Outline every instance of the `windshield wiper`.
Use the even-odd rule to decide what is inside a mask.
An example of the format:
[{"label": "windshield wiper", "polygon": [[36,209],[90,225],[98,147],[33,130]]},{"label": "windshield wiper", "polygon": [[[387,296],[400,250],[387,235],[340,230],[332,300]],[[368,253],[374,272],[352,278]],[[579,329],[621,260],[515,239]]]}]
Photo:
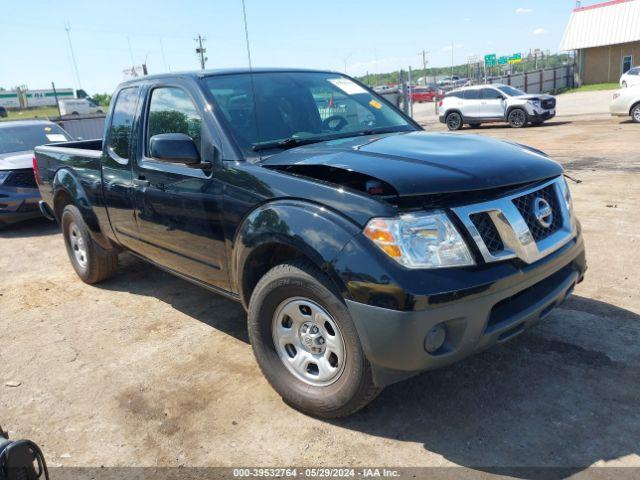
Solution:
[{"label": "windshield wiper", "polygon": [[275,148],[290,148],[302,145],[324,141],[324,138],[300,138],[290,137],[284,139],[254,144],[252,147],[252,150],[256,151]]}]

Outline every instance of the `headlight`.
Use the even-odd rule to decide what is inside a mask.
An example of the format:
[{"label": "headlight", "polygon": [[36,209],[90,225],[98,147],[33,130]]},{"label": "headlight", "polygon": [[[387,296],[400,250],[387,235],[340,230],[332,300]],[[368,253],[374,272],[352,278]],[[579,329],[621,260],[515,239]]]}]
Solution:
[{"label": "headlight", "polygon": [[537,108],[540,108],[541,106],[541,101],[539,100],[530,100],[529,103],[533,106]]},{"label": "headlight", "polygon": [[0,185],[3,184],[6,179],[10,176],[12,172],[10,171],[0,171]]},{"label": "headlight", "polygon": [[426,214],[419,214],[403,215],[397,218],[377,218],[370,220],[364,231],[365,235],[384,252],[403,266],[410,268],[435,268],[469,266],[475,264],[472,256],[463,239],[444,212],[433,212]]},{"label": "headlight", "polygon": [[565,203],[567,210],[573,215],[572,209],[573,210],[571,193],[569,187],[568,183],[565,177],[563,175],[562,180],[559,184],[561,192],[561,195]]}]

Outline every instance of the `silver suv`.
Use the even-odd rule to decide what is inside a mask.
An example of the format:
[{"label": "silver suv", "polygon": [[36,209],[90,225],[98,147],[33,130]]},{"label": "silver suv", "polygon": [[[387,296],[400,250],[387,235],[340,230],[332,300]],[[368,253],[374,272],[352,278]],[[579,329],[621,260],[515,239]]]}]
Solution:
[{"label": "silver suv", "polygon": [[446,124],[449,130],[460,130],[465,123],[475,129],[483,123],[496,122],[508,122],[511,127],[518,128],[525,127],[528,123],[539,125],[555,116],[556,101],[554,96],[543,94],[529,95],[511,86],[498,84],[465,87],[455,90],[446,94],[439,104],[439,118],[441,122]]}]

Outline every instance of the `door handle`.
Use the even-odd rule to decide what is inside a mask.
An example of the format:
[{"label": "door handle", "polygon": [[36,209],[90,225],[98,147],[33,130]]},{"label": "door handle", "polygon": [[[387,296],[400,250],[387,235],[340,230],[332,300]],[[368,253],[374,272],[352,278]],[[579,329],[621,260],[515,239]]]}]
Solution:
[{"label": "door handle", "polygon": [[143,176],[139,176],[137,179],[133,179],[133,185],[136,187],[147,187],[150,185],[150,181],[146,180],[147,179]]}]

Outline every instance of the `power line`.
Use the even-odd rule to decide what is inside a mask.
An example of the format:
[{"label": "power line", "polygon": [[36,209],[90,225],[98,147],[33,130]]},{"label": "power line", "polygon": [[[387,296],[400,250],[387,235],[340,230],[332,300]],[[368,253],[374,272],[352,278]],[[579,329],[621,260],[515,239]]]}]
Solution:
[{"label": "power line", "polygon": [[206,62],[209,58],[205,57],[206,50],[203,45],[203,42],[207,40],[199,34],[197,39],[194,39],[198,42],[198,46],[196,49],[196,54],[198,54],[200,58],[200,62],[201,68],[204,71]]}]

